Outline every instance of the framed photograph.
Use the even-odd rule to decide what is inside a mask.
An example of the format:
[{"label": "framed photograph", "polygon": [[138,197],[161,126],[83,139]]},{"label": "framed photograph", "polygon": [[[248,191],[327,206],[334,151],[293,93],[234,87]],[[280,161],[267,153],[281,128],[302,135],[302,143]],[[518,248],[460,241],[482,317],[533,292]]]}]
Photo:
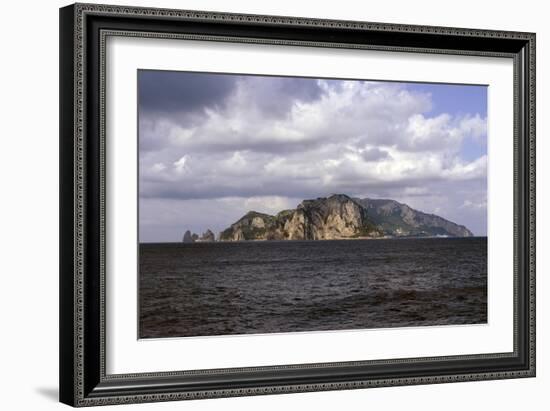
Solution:
[{"label": "framed photograph", "polygon": [[60,9],[60,234],[60,401],[75,406],[82,406],[529,377],[535,376],[535,34],[531,33],[82,4]]}]

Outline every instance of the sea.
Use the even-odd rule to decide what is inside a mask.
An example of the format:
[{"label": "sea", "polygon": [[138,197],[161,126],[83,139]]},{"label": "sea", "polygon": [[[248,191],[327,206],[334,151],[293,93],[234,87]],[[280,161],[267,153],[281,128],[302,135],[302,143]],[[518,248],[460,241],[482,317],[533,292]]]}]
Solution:
[{"label": "sea", "polygon": [[139,247],[139,338],[182,337],[272,333],[469,324],[487,323],[487,237],[468,238],[427,238],[300,241],[267,241],[192,243],[142,243]]}]

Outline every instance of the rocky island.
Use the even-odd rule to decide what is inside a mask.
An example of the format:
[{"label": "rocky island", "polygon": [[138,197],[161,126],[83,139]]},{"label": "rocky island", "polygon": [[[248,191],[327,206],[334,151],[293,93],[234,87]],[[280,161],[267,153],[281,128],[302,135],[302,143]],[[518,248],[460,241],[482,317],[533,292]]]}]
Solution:
[{"label": "rocky island", "polygon": [[391,237],[420,237],[433,236],[468,237],[473,235],[467,228],[444,219],[438,216],[417,211],[406,205],[393,200],[352,198],[341,193],[329,197],[303,201],[296,209],[284,210],[275,215],[270,215],[251,211],[219,234],[219,241],[266,240],[318,240]]},{"label": "rocky island", "polygon": [[[353,198],[343,194],[336,194],[328,197],[302,201],[295,209],[284,210],[274,215],[250,211],[218,235],[218,241],[286,240],[321,240],[408,237],[470,237],[474,235],[465,226],[454,223],[436,215],[424,213],[394,200],[384,199]],[[216,241],[210,229],[200,237],[188,231],[184,234],[183,242]]]}]

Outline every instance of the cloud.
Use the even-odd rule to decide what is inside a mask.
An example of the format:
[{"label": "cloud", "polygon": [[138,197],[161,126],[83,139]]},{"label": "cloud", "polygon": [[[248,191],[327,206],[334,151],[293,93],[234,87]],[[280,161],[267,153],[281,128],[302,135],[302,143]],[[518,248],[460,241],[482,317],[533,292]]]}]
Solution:
[{"label": "cloud", "polygon": [[186,169],[186,164],[188,160],[189,156],[185,155],[183,156],[175,162],[173,164],[177,173],[183,173]]},{"label": "cloud", "polygon": [[174,113],[185,113],[203,110],[205,106],[219,104],[233,90],[238,79],[233,76],[213,76],[207,73],[200,73],[169,71],[147,70],[138,70],[139,93],[138,98],[140,111],[144,114],[153,113],[157,114]]},{"label": "cloud", "polygon": [[487,133],[487,123],[486,118],[482,118],[478,113],[474,116],[467,116],[460,119],[459,128],[463,135],[468,135],[478,140],[484,141]]},{"label": "cloud", "polygon": [[[487,121],[477,113],[461,114],[446,113],[430,115],[433,103],[431,95],[397,83],[178,73],[159,78],[140,71],[145,83],[139,121],[140,156],[140,198],[147,204],[196,204],[205,210],[205,202],[221,204],[229,198],[241,214],[256,207],[266,212],[281,206],[296,207],[289,199],[305,199],[339,192],[365,197],[387,197],[399,200],[407,199],[433,211],[438,207],[449,214],[478,221],[477,225],[483,226],[483,222],[471,208],[463,207],[464,201],[479,202],[486,194],[487,157],[486,152]],[[476,141],[475,147],[468,147],[468,159],[462,155],[462,147],[470,140]],[[187,209],[186,216],[194,214]]]},{"label": "cloud", "polygon": [[152,171],[156,173],[159,173],[165,170],[166,168],[166,166],[161,162],[159,163],[155,163],[151,168]]},{"label": "cloud", "polygon": [[488,201],[484,200],[478,202],[474,202],[470,200],[466,199],[461,206],[461,208],[471,209],[478,210],[485,210],[487,207],[487,202]]},{"label": "cloud", "polygon": [[365,161],[369,162],[374,161],[378,161],[384,159],[386,159],[390,157],[388,151],[382,150],[376,147],[369,147],[371,148],[366,148],[361,151],[360,152],[363,159]]}]

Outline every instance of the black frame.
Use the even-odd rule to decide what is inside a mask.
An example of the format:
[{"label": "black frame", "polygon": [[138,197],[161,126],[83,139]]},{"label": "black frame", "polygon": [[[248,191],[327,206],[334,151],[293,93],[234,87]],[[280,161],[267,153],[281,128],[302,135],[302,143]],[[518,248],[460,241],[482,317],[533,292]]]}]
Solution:
[{"label": "black frame", "polygon": [[[84,4],[76,4],[60,8],[60,401],[75,406],[81,406],[310,391],[526,377],[535,377],[535,33],[480,30],[266,16]],[[105,225],[104,79],[105,39],[111,35],[196,39],[221,41],[368,49],[446,54],[460,54],[511,58],[514,62],[514,222],[514,276],[514,352],[462,356],[345,362],[195,371],[181,371],[127,375],[106,375],[105,370],[105,307],[104,293],[105,257],[104,241]]]}]

